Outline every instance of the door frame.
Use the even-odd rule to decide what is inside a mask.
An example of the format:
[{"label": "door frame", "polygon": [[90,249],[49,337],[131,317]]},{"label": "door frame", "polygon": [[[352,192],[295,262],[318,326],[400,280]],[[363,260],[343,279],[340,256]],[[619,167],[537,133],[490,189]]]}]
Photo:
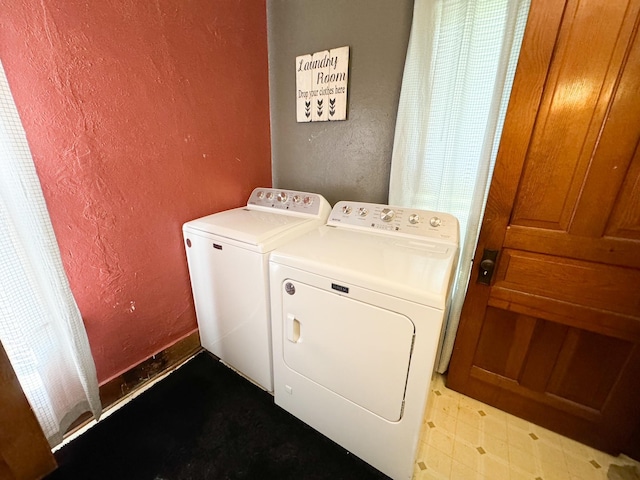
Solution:
[{"label": "door frame", "polygon": [[51,450],[48,442],[26,398],[5,351],[0,342],[0,406],[0,465],[0,478],[11,480],[32,480],[41,478],[57,468],[57,464]]}]

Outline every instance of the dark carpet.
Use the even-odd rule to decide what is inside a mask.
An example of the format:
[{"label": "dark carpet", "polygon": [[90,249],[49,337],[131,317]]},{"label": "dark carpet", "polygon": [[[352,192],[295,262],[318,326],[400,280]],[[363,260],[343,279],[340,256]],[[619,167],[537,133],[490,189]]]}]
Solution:
[{"label": "dark carpet", "polygon": [[60,467],[45,480],[80,479],[193,480],[204,479],[333,479],[384,479],[388,478],[274,404],[273,397],[233,372],[207,353],[201,353],[185,365],[54,454]]}]

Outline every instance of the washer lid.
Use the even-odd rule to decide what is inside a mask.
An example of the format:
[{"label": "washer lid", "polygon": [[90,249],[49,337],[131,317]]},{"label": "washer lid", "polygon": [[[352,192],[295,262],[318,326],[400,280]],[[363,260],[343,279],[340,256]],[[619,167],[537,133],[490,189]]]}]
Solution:
[{"label": "washer lid", "polygon": [[317,228],[271,252],[270,263],[289,266],[327,277],[343,287],[352,285],[373,290],[440,309],[444,309],[448,298],[458,254],[457,245],[404,238],[395,236],[333,227],[325,225]]},{"label": "washer lid", "polygon": [[281,237],[291,230],[313,223],[320,225],[322,221],[312,217],[303,217],[250,209],[246,207],[241,207],[234,209],[220,212],[185,223],[183,229],[191,231],[198,231],[213,234],[255,246],[264,244],[270,240]]}]

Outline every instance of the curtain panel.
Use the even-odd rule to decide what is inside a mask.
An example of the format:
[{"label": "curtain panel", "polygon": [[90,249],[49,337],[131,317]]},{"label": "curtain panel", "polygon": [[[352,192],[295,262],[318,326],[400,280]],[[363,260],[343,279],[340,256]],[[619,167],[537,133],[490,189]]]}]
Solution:
[{"label": "curtain panel", "polygon": [[451,304],[445,324],[444,342],[436,369],[440,374],[446,372],[451,356],[489,186],[530,4],[530,0],[416,0],[402,84],[391,165],[389,204],[446,212],[456,215],[460,223],[460,258],[453,289]]},{"label": "curtain panel", "polygon": [[52,448],[61,442],[64,432],[84,411],[91,411],[97,419],[101,411],[96,372],[83,322],[69,286],[39,181],[23,129],[1,63],[0,66],[0,334],[0,338],[28,400]]}]

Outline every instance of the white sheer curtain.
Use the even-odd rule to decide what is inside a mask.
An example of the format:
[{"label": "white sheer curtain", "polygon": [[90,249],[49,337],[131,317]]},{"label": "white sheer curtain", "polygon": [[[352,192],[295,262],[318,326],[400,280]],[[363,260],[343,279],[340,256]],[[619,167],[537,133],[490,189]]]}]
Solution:
[{"label": "white sheer curtain", "polygon": [[416,0],[409,45],[403,78],[392,159],[389,204],[449,212],[460,220],[461,236],[461,252],[440,360],[435,370],[443,373],[448,367],[469,277],[480,224],[494,164],[529,8],[530,0]]},{"label": "white sheer curtain", "polygon": [[97,419],[101,412],[96,373],[83,323],[69,287],[39,181],[22,126],[11,95],[3,68],[0,63],[0,338],[25,393],[51,446],[59,444],[65,431],[84,411],[91,411]]}]

